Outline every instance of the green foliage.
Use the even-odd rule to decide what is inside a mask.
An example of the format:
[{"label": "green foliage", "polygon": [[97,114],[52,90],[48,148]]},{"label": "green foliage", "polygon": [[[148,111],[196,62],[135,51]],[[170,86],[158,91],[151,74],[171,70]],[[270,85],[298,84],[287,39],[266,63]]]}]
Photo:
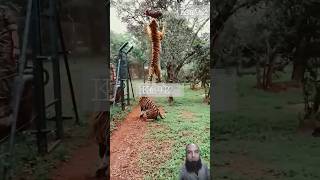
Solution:
[{"label": "green foliage", "polygon": [[[23,178],[28,179],[42,180],[46,180],[50,179],[50,173],[59,163],[68,161],[70,157],[71,152],[75,150],[82,144],[87,141],[88,126],[85,124],[74,129],[74,125],[72,121],[70,121],[65,123],[65,137],[64,141],[51,152],[44,156],[40,156],[37,151],[36,141],[35,136],[24,134],[18,134],[16,137],[14,152],[13,167],[14,179],[19,179]],[[1,144],[0,149],[7,150],[8,144],[9,143]],[[0,165],[1,173],[3,166],[3,159],[1,159]],[[74,138],[69,138],[71,137],[69,133],[71,133]],[[73,130],[69,131],[71,126]],[[2,154],[4,151],[1,151]]]},{"label": "green foliage", "polygon": [[[149,22],[147,17],[143,13],[146,9],[155,8],[161,10],[163,14],[163,16],[160,21],[160,31],[163,24],[165,24],[165,36],[162,42],[160,60],[161,58],[161,67],[164,68],[169,61],[174,65],[176,76],[184,65],[202,59],[195,47],[200,46],[209,46],[208,33],[206,38],[204,34],[199,33],[209,21],[209,14],[205,17],[192,17],[188,18],[181,16],[179,16],[177,12],[185,10],[189,7],[184,3],[178,4],[174,1],[169,1],[165,6],[161,5],[161,1],[139,1],[135,0],[130,2],[113,2],[113,5],[116,7],[123,22],[127,23],[128,31],[140,42],[142,51],[144,51],[144,56],[148,61],[151,51],[151,46],[147,36],[144,31],[144,25]],[[203,5],[208,4],[208,1],[199,1],[199,3]],[[206,56],[209,57],[209,52]]]},{"label": "green foliage", "polygon": [[[185,155],[185,146],[189,143],[197,143],[200,147],[202,160],[208,165],[210,161],[210,107],[202,102],[202,94],[204,93],[203,89],[198,91],[193,91],[188,88],[188,86],[185,86],[184,96],[175,98],[174,106],[169,106],[166,98],[157,98],[156,103],[162,106],[166,111],[166,118],[159,121],[154,125],[153,123],[149,125],[145,141],[154,140],[156,147],[158,144],[157,152],[150,153],[146,152],[142,152],[141,159],[141,169],[144,169],[147,173],[144,179],[177,179],[178,177],[180,168],[184,161]],[[164,162],[158,164],[154,164],[148,159],[155,159],[164,160]],[[166,146],[169,146],[169,149],[162,144],[164,141]],[[169,153],[165,153],[162,151],[169,151]],[[157,153],[156,157],[153,153]]]},{"label": "green foliage", "polygon": [[[296,179],[312,179],[317,180],[320,176],[319,171],[314,167],[318,167],[320,162],[317,154],[320,149],[320,144],[318,140],[309,136],[304,136],[297,133],[298,123],[298,113],[303,111],[303,97],[300,89],[290,89],[286,92],[276,93],[264,92],[251,87],[255,82],[255,76],[244,76],[238,80],[237,86],[238,90],[237,109],[232,112],[222,112],[214,114],[214,127],[213,131],[216,140],[214,148],[215,156],[214,162],[215,178],[236,179],[249,179],[254,176],[258,179],[271,179],[275,178],[287,180]],[[253,164],[255,168],[251,171],[245,168],[233,168],[233,164],[240,164],[244,167],[247,167]],[[301,109],[294,109],[294,105],[302,104]]]},{"label": "green foliage", "polygon": [[143,51],[142,50],[143,48],[141,47],[142,45],[139,41],[130,34],[128,33],[122,34],[118,34],[112,31],[110,33],[110,52],[111,62],[116,63],[117,63],[117,59],[120,47],[125,43],[128,42],[127,48],[133,46],[133,48],[131,52],[129,54],[129,62],[138,62],[142,63],[146,58],[146,53]]},{"label": "green foliage", "polygon": [[[258,61],[261,63],[274,61],[272,54],[281,54],[281,61],[296,60],[297,52],[303,51],[302,56],[309,57],[320,56],[313,47],[317,46],[315,42],[319,40],[319,31],[320,19],[319,12],[314,10],[318,7],[320,7],[320,3],[310,0],[297,1],[286,0],[284,1],[261,1],[258,3],[249,4],[250,9],[242,8],[237,11],[223,22],[223,31],[219,33],[219,37],[215,51],[215,59],[221,63],[227,65],[232,65],[246,61],[250,61],[251,66],[256,64]],[[224,12],[230,10],[232,5],[236,1],[229,1],[224,3],[218,1],[214,10],[218,12]],[[268,60],[266,57],[272,57]]]}]

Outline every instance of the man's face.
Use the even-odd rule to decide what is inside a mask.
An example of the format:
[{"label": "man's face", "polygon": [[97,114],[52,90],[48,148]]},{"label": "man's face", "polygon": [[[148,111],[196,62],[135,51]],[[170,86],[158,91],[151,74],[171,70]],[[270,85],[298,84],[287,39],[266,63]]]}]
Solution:
[{"label": "man's face", "polygon": [[197,161],[201,158],[200,157],[199,149],[196,145],[192,144],[188,146],[187,149],[187,160],[190,161]]}]

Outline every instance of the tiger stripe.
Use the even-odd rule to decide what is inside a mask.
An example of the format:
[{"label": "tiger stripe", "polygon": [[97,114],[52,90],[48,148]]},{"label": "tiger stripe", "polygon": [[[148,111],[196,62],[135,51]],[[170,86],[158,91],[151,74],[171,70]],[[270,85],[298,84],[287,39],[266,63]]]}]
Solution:
[{"label": "tiger stripe", "polygon": [[147,97],[140,97],[139,102],[139,103],[141,110],[140,118],[146,115],[147,119],[153,119],[157,120],[158,114],[163,120],[164,116],[161,113],[159,109],[156,105],[152,100],[151,98]]}]

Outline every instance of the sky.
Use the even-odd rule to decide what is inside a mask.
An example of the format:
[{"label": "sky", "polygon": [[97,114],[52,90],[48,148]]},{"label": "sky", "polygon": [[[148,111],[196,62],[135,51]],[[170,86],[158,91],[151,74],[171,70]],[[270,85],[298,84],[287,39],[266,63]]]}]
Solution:
[{"label": "sky", "polygon": [[117,16],[117,12],[115,8],[114,7],[110,7],[110,29],[115,32],[119,33],[123,33],[127,32],[126,24],[121,22],[120,18]]},{"label": "sky", "polygon": [[[116,8],[115,8],[111,6],[110,9],[110,30],[117,33],[123,33],[128,32],[125,23],[121,22],[120,18],[118,17]],[[210,21],[208,21],[201,31],[200,30],[199,34],[204,33],[209,33],[210,31]]]}]

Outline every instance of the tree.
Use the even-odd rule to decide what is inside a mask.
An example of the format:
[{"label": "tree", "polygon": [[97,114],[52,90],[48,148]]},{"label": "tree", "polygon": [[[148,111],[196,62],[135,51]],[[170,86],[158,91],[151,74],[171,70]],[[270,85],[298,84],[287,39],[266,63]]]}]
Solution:
[{"label": "tree", "polygon": [[199,46],[197,51],[200,57],[194,63],[194,69],[193,76],[194,74],[194,79],[197,79],[201,81],[201,85],[204,89],[205,88],[209,87],[209,82],[208,84],[207,80],[210,80],[210,57],[208,53],[210,47],[208,46],[203,46],[205,47]]},{"label": "tree", "polygon": [[133,46],[133,48],[129,54],[128,53],[129,58],[129,62],[133,62],[134,61],[142,64],[143,60],[144,61],[146,55],[147,54],[143,52],[141,46],[142,46],[140,42],[132,35],[128,33],[120,34],[119,34],[112,31],[110,33],[110,52],[111,62],[117,63],[117,56],[118,58],[119,49],[124,43],[129,42],[129,43],[128,47]]},{"label": "tree", "polygon": [[[194,47],[200,42],[199,33],[209,21],[209,13],[207,17],[198,17],[184,18],[175,12],[182,12],[188,8],[188,3],[191,3],[192,1],[180,3],[180,4],[175,1],[166,1],[166,4],[161,1],[152,1],[148,0],[144,1],[136,1],[124,2],[113,2],[113,4],[121,15],[122,21],[127,23],[128,29],[142,44],[142,48],[150,50],[150,44],[148,47],[148,43],[145,43],[147,38],[143,30],[143,25],[148,22],[147,17],[143,14],[145,10],[152,8],[161,10],[164,15],[159,23],[166,22],[166,33],[163,41],[162,42],[162,51],[160,56],[162,67],[164,67],[169,61],[173,64],[175,76],[178,77],[179,72],[184,65],[193,61],[197,54]],[[208,4],[208,1],[199,1],[200,4]],[[209,44],[209,38],[207,42]]]},{"label": "tree", "polygon": [[301,82],[305,72],[306,68],[307,62],[310,58],[319,56],[319,54],[312,53],[312,49],[315,49],[318,45],[318,43],[314,43],[319,40],[319,31],[318,33],[320,18],[320,14],[318,10],[316,10],[320,8],[320,2],[312,0],[304,0],[300,1],[296,0],[290,1],[275,1],[275,3],[283,15],[284,22],[289,32],[287,38],[286,38],[291,48],[290,56],[292,57],[293,65],[292,79],[296,81]]},{"label": "tree", "polygon": [[86,33],[87,38],[83,38],[88,42],[86,42],[92,53],[96,54],[100,54],[105,52],[106,43],[107,36],[106,31],[107,31],[105,23],[107,19],[106,8],[103,1],[97,0],[85,1],[87,0],[67,0],[65,1],[60,1],[60,7],[59,9],[61,18],[63,21],[82,24],[84,26],[80,26],[84,29],[81,31]]},{"label": "tree", "polygon": [[[315,40],[319,37],[316,31],[318,28],[317,11],[311,9],[317,7],[317,3],[306,0],[304,1],[262,1],[258,4],[255,5],[254,15],[247,9],[238,10],[238,13],[233,15],[228,21],[234,19],[236,30],[232,31],[237,35],[232,35],[232,37],[237,37],[241,43],[232,43],[230,47],[225,47],[222,49],[228,49],[227,53],[222,53],[223,55],[228,54],[230,55],[233,52],[231,47],[235,47],[239,50],[240,48],[240,53],[234,53],[234,55],[239,57],[240,62],[243,57],[248,58],[250,62],[257,64],[257,87],[262,87],[266,89],[270,88],[272,84],[272,77],[274,72],[283,69],[288,64],[288,60],[292,60],[294,64],[293,74],[292,76],[295,80],[298,76],[303,77],[306,61],[311,57],[319,56],[315,51],[318,44]],[[230,30],[230,26],[227,21],[224,25],[224,27]],[[262,66],[265,72],[261,76],[260,66]],[[250,15],[250,22],[246,20]],[[244,18],[238,17],[244,14]],[[302,13],[308,10],[309,13]],[[258,21],[254,18],[259,17]],[[242,30],[243,29],[248,32],[246,33]],[[215,54],[221,54],[221,51]],[[222,38],[224,42],[226,38]],[[218,46],[215,50],[219,50]],[[224,31],[220,34],[223,35]],[[275,61],[280,60],[280,62]]]},{"label": "tree", "polygon": [[260,2],[262,0],[248,0],[244,1],[234,0],[230,0],[226,1],[222,0],[216,0],[212,2],[213,4],[213,12],[211,12],[213,15],[213,19],[211,22],[211,32],[213,32],[212,38],[213,37],[211,46],[214,47],[217,39],[221,33],[227,20],[240,9],[245,8],[249,8],[254,6]]}]

